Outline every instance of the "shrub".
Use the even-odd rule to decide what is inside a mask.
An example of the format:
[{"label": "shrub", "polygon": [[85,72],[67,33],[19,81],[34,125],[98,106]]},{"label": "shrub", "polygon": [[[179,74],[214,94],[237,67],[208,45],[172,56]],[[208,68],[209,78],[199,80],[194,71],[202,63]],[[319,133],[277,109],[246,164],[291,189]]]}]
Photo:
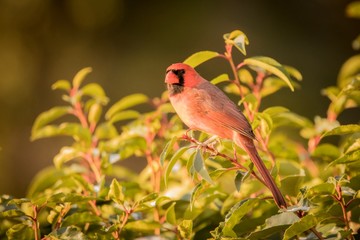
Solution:
[{"label": "shrub", "polygon": [[[26,198],[17,199],[7,195],[2,196],[0,202],[0,237],[10,239],[132,239],[144,237],[157,236],[162,239],[288,239],[303,237],[307,239],[354,239],[353,235],[359,226],[359,194],[360,124],[341,125],[337,117],[348,108],[360,106],[360,79],[357,74],[358,56],[349,59],[342,67],[337,85],[326,88],[321,93],[330,99],[327,115],[310,120],[282,106],[273,106],[261,111],[261,104],[270,95],[284,88],[292,90],[299,88],[302,76],[296,69],[264,56],[246,57],[247,36],[242,32],[237,30],[224,35],[225,53],[206,51],[196,53],[184,61],[194,67],[214,58],[222,58],[230,64],[231,73],[223,73],[210,81],[236,97],[252,125],[257,139],[256,143],[262,158],[279,185],[290,207],[279,210],[245,153],[227,140],[221,140],[216,144],[203,146],[202,142],[208,137],[205,133],[188,133],[170,105],[166,91],[161,97],[152,99],[140,93],[124,97],[115,103],[102,114],[104,108],[109,101],[102,87],[95,83],[84,84],[85,77],[91,72],[91,68],[85,68],[79,71],[72,81],[62,80],[55,82],[51,88],[62,91],[65,105],[54,107],[40,114],[34,122],[31,140],[60,136],[67,136],[73,138],[72,145],[62,147],[54,159],[54,166],[43,170],[35,177]],[[138,162],[140,157],[146,159],[146,165],[140,173],[135,173],[117,163],[129,158]],[[139,104],[149,105],[150,112],[136,110]],[[242,54],[242,61],[235,62],[233,54]],[[286,132],[295,129],[296,134],[291,136]]]}]

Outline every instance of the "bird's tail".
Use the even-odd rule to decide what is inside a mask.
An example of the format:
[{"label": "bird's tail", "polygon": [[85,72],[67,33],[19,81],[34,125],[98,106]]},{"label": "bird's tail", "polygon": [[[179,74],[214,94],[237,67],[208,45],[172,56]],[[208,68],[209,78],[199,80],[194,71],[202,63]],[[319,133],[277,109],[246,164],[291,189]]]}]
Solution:
[{"label": "bird's tail", "polygon": [[266,167],[259,155],[253,142],[253,140],[245,136],[243,136],[239,134],[237,138],[234,139],[236,144],[244,149],[250,157],[250,158],[258,170],[258,171],[261,175],[266,185],[272,193],[273,196],[275,201],[279,208],[284,208],[288,207],[283,196]]}]

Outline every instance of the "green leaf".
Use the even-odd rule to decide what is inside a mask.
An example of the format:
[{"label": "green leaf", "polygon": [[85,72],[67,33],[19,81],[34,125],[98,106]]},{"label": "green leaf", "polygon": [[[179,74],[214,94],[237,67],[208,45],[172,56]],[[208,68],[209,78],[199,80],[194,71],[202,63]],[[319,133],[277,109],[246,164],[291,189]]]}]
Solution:
[{"label": "green leaf", "polygon": [[254,79],[249,70],[244,68],[240,68],[238,71],[238,75],[241,82],[247,84],[247,85],[251,85],[253,83]]},{"label": "green leaf", "polygon": [[249,43],[247,36],[241,31],[239,30],[235,30],[230,33],[224,34],[223,38],[224,38],[226,44],[230,44],[234,46],[244,55],[246,55],[246,48],[245,48]]},{"label": "green leaf", "polygon": [[254,198],[250,198],[252,199],[247,199],[240,202],[234,205],[230,210],[225,217],[225,223],[223,227],[222,232],[226,237],[235,237],[237,236],[233,229],[241,220],[243,217],[251,212],[256,204],[258,204],[259,200],[260,199]]},{"label": "green leaf", "polygon": [[286,108],[281,106],[273,106],[275,107],[270,107],[264,110],[263,113],[265,113],[271,116],[272,117],[276,115],[283,114],[281,113],[289,112],[289,109]]},{"label": "green leaf", "polygon": [[195,158],[194,161],[194,170],[205,180],[211,184],[214,184],[205,166],[203,157],[201,153],[201,150],[198,149],[196,152]]},{"label": "green leaf", "polygon": [[125,111],[121,111],[114,114],[109,120],[110,123],[113,123],[125,120],[135,119],[139,117],[140,115],[141,114],[137,111],[133,110],[123,110]]},{"label": "green leaf", "polygon": [[105,93],[103,89],[99,84],[95,83],[90,83],[81,88],[81,90],[79,91],[81,95],[91,96],[92,97],[99,102],[103,104],[107,104],[108,100]]},{"label": "green leaf", "polygon": [[25,213],[20,210],[16,209],[11,209],[9,210],[1,211],[0,214],[0,219],[5,218],[9,218],[24,217],[25,215]]},{"label": "green leaf", "polygon": [[170,173],[178,159],[184,154],[184,152],[188,150],[190,148],[188,147],[182,147],[173,155],[171,159],[170,159],[165,171],[164,180],[165,186],[167,186],[167,184]]},{"label": "green leaf", "polygon": [[128,221],[124,227],[125,229],[130,230],[136,232],[144,232],[153,231],[156,229],[161,227],[161,224],[157,222],[153,221],[142,220],[138,220],[138,221],[129,222]]},{"label": "green leaf", "polygon": [[195,201],[196,200],[198,196],[201,192],[203,188],[203,181],[202,181],[196,185],[193,190],[191,194],[190,201],[190,210],[192,211]]},{"label": "green leaf", "polygon": [[142,204],[148,202],[153,201],[158,197],[158,193],[154,193],[156,192],[152,193],[151,193],[147,195],[140,200],[139,199],[139,204]]},{"label": "green leaf", "polygon": [[99,139],[110,139],[116,137],[118,134],[117,129],[111,124],[107,122],[104,122],[97,126],[96,130],[95,131],[95,136]]},{"label": "green leaf", "polygon": [[348,84],[352,82],[355,76],[359,73],[360,69],[360,54],[353,56],[346,61],[342,66],[339,73],[337,80],[337,84],[341,89],[346,87]]},{"label": "green leaf", "polygon": [[14,240],[21,239],[34,239],[34,233],[31,227],[30,228],[27,224],[21,223],[17,224],[15,224],[10,227],[6,232],[6,239],[4,235],[4,239]]},{"label": "green leaf", "polygon": [[81,227],[87,224],[94,224],[102,222],[102,219],[98,216],[97,216],[90,212],[76,212],[64,218],[62,225],[64,227],[73,225]]},{"label": "green leaf", "polygon": [[248,238],[252,240],[263,239],[269,239],[269,236],[276,234],[283,231],[296,222],[300,220],[299,219],[294,213],[290,212],[284,212],[279,214],[271,216],[270,218],[266,219],[265,226],[266,227],[262,229],[254,232],[249,235]]},{"label": "green leaf", "polygon": [[360,150],[354,150],[356,151],[349,152],[345,154],[339,158],[330,163],[326,168],[330,168],[328,167],[338,164],[352,164],[360,161]]},{"label": "green leaf", "polygon": [[54,121],[63,116],[70,113],[72,109],[68,106],[56,106],[58,107],[54,107],[40,114],[36,119],[33,125],[32,130],[32,135],[34,135],[37,130],[49,123]]},{"label": "green leaf", "polygon": [[51,239],[58,240],[56,239],[69,240],[86,240],[88,239],[86,235],[77,227],[73,226],[68,226],[66,227],[62,227],[50,233],[48,236]]},{"label": "green leaf", "polygon": [[75,123],[64,123],[59,126],[58,131],[59,135],[61,135],[72,136],[76,141],[83,140],[87,142],[90,142],[91,138],[91,134],[88,128],[85,128],[80,125],[81,124]]},{"label": "green leaf", "polygon": [[336,135],[342,135],[356,133],[360,132],[360,125],[358,124],[350,124],[348,125],[342,125],[338,127],[336,127],[331,130],[326,132],[322,137]]},{"label": "green leaf", "polygon": [[160,155],[160,162],[161,166],[163,166],[165,161],[168,156],[169,153],[172,149],[177,140],[177,137],[173,137],[170,141],[168,141]]},{"label": "green leaf", "polygon": [[180,237],[181,235],[182,239],[190,239],[192,234],[193,226],[193,221],[191,220],[183,220],[178,226],[178,230],[180,233]]},{"label": "green leaf", "polygon": [[237,192],[240,192],[241,185],[243,181],[243,179],[245,175],[245,173],[241,171],[237,171],[234,182],[235,184],[235,185]]},{"label": "green leaf", "polygon": [[88,143],[90,142],[91,138],[91,134],[88,128],[83,128],[80,124],[76,123],[62,123],[62,124],[58,126],[54,125],[48,125],[40,129],[36,130],[32,136],[32,140],[36,140],[37,139],[63,135],[65,136],[69,136],[73,137],[76,141],[78,141],[82,140]]},{"label": "green leaf", "polygon": [[109,198],[118,203],[122,203],[123,202],[125,197],[122,190],[122,187],[116,179],[114,178],[111,183],[108,195]]},{"label": "green leaf", "polygon": [[70,91],[71,87],[71,85],[69,81],[67,80],[60,80],[56,81],[51,87],[53,90],[62,89],[60,90]]},{"label": "green leaf", "polygon": [[316,218],[312,215],[309,214],[302,218],[297,222],[293,223],[288,229],[287,228],[284,234],[283,240],[287,240],[300,234],[310,229],[311,228],[316,226],[317,222]]},{"label": "green leaf", "polygon": [[285,65],[283,65],[285,69],[290,75],[291,76],[295,78],[296,80],[301,81],[302,81],[302,77],[303,79],[302,75],[298,70],[293,67]]},{"label": "green leaf", "polygon": [[229,77],[228,74],[222,74],[218,76],[211,80],[210,82],[215,85],[226,81],[229,81]]},{"label": "green leaf", "polygon": [[289,87],[292,91],[294,91],[294,87],[291,83],[291,79],[289,74],[283,66],[275,60],[271,58],[267,57],[260,56],[258,57],[254,57],[245,59],[244,62],[245,64],[250,66],[253,67],[263,69],[275,75],[284,81]]},{"label": "green leaf", "polygon": [[82,69],[77,73],[73,79],[73,87],[74,89],[78,89],[80,86],[82,82],[89,73],[92,72],[92,68],[91,67],[87,67]]},{"label": "green leaf", "polygon": [[65,163],[76,158],[78,158],[82,156],[82,154],[79,150],[72,147],[68,147],[64,146],[60,151],[54,158],[54,164],[56,168],[60,169],[64,163]]},{"label": "green leaf", "polygon": [[147,96],[143,94],[137,93],[138,94],[134,94],[126,96],[121,99],[112,106],[111,107],[107,112],[105,116],[107,120],[108,119],[111,119],[116,113],[128,108],[141,104],[148,102],[148,100],[149,100]]},{"label": "green leaf", "polygon": [[333,183],[329,183],[327,182],[325,183],[321,183],[312,187],[308,190],[308,194],[311,196],[315,196],[316,197],[322,195],[330,195],[334,194],[335,190],[335,185]]},{"label": "green leaf", "polygon": [[173,225],[176,225],[176,217],[175,208],[176,202],[173,202],[167,210],[165,214],[166,220],[169,223]]},{"label": "green leaf", "polygon": [[90,107],[88,115],[88,120],[90,124],[97,124],[101,116],[102,112],[102,108],[101,104],[97,103],[95,103]]},{"label": "green leaf", "polygon": [[187,64],[194,68],[199,65],[207,61],[220,55],[219,53],[212,51],[200,51],[190,56],[186,59],[185,59],[183,63]]}]

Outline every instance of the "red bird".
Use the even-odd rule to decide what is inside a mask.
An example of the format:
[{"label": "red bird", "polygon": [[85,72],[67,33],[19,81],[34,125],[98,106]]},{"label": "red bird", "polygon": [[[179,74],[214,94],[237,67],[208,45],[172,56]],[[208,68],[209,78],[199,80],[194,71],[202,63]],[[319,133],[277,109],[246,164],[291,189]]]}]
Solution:
[{"label": "red bird", "polygon": [[276,203],[281,208],[286,208],[287,205],[279,189],[276,185],[269,172],[262,161],[253,142],[255,138],[254,134],[250,125],[246,118],[238,108],[221,90],[199,75],[193,68],[186,64],[180,63],[175,63],[167,68],[165,80],[169,93],[170,102],[181,119],[190,129],[203,131],[210,134],[226,139],[231,139],[240,147],[245,150],[256,167],[273,195]]}]

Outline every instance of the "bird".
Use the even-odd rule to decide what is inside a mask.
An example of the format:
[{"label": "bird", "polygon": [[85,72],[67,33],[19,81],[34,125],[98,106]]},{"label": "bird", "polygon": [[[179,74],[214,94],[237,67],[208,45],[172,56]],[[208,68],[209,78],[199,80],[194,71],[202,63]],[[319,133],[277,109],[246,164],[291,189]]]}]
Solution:
[{"label": "bird", "polygon": [[265,184],[271,192],[276,203],[279,208],[287,208],[286,202],[282,194],[259,155],[254,142],[256,139],[251,126],[248,120],[233,101],[220,89],[205,79],[192,67],[184,63],[175,63],[166,68],[165,82],[168,91],[169,99],[175,111],[184,124],[190,129],[202,131],[214,136],[225,139],[230,139],[247,153],[263,179]]}]

